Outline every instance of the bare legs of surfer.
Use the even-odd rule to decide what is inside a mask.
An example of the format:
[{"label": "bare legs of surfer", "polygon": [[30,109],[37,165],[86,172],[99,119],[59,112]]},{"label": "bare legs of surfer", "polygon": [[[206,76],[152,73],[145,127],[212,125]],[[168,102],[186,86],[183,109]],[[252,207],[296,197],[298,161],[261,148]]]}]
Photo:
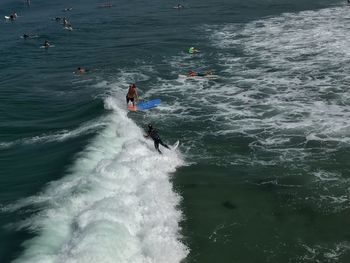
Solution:
[{"label": "bare legs of surfer", "polygon": [[134,107],[135,105],[135,98],[138,102],[139,98],[138,93],[137,94],[137,89],[135,84],[133,84],[129,86],[129,88],[128,92],[126,96],[126,101],[128,105],[130,100],[133,104]]}]

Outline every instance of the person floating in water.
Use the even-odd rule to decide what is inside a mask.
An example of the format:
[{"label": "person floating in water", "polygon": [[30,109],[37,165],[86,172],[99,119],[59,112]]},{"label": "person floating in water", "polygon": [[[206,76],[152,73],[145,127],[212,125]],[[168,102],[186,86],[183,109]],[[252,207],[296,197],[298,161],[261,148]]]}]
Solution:
[{"label": "person floating in water", "polygon": [[84,74],[88,72],[90,70],[80,67],[78,67],[76,71],[73,73],[78,74]]},{"label": "person floating in water", "polygon": [[62,18],[64,28],[65,27],[71,27],[71,24],[66,18],[65,16],[64,18]]},{"label": "person floating in water", "polygon": [[137,94],[137,89],[135,84],[133,84],[129,86],[129,88],[128,92],[126,96],[126,101],[128,105],[130,100],[131,101],[134,107],[135,105],[135,98],[138,102],[139,98],[138,93]]},{"label": "person floating in water", "polygon": [[148,131],[146,135],[143,136],[146,138],[151,137],[153,139],[155,148],[159,153],[159,154],[163,154],[162,153],[159,149],[159,144],[160,144],[165,147],[165,148],[170,149],[169,146],[163,143],[157,131],[152,125],[153,124],[148,124]]},{"label": "person floating in water", "polygon": [[42,45],[46,48],[48,48],[52,45],[47,41],[49,40],[45,40],[44,45]]},{"label": "person floating in water", "polygon": [[36,38],[39,36],[37,35],[24,33],[22,36],[23,39],[29,39],[27,38],[31,39]]},{"label": "person floating in water", "polygon": [[197,72],[190,70],[188,73],[188,77],[194,77],[198,76],[201,77],[208,76],[212,75],[212,71],[198,72]]},{"label": "person floating in water", "polygon": [[14,12],[9,16],[10,18],[10,20],[15,20],[18,16],[16,12]]},{"label": "person floating in water", "polygon": [[200,50],[199,50],[194,47],[190,47],[188,51],[189,54],[195,54],[200,52]]},{"label": "person floating in water", "polygon": [[182,4],[179,4],[173,8],[177,9],[184,9],[185,8]]}]

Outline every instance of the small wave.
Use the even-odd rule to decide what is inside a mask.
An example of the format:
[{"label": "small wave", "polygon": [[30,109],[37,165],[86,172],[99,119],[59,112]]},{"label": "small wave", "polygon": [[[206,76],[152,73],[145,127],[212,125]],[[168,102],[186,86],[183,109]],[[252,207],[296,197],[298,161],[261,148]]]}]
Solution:
[{"label": "small wave", "polygon": [[86,134],[94,132],[98,130],[106,125],[106,123],[98,121],[90,122],[84,124],[76,129],[72,130],[62,130],[58,132],[50,134],[43,134],[38,136],[34,136],[29,138],[24,138],[9,142],[0,142],[0,149],[5,149],[20,145],[25,145],[45,143],[58,142],[66,141],[66,140],[77,137],[83,134]]},{"label": "small wave", "polygon": [[118,108],[119,101],[109,96],[106,100],[106,107],[114,110],[104,119],[108,123],[91,144],[82,152],[67,176],[60,180],[52,183],[42,194],[24,200],[7,208],[7,210],[22,209],[27,206],[38,206],[44,208],[36,215],[20,223],[19,227],[29,229],[38,235],[25,243],[25,252],[13,262],[141,262],[162,262],[177,263],[187,256],[189,250],[180,242],[179,223],[182,218],[181,211],[177,209],[181,197],[175,193],[169,180],[169,174],[175,171],[176,167],[182,165],[183,161],[179,153],[165,150],[163,155],[159,155],[154,149],[153,144],[142,136],[142,132],[131,119],[127,118],[127,112]]}]

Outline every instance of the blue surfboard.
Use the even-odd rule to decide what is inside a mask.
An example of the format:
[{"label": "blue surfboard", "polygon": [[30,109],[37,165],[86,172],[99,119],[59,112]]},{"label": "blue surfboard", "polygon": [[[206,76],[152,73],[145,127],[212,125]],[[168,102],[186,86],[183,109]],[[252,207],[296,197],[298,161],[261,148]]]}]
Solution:
[{"label": "blue surfboard", "polygon": [[137,109],[140,110],[144,110],[149,109],[155,107],[161,103],[161,100],[159,99],[152,99],[154,100],[144,101],[137,104]]},{"label": "blue surfboard", "polygon": [[151,108],[155,107],[161,103],[161,100],[159,99],[152,99],[154,100],[144,101],[140,102],[134,107],[130,105],[128,108],[133,111],[142,110],[150,109]]}]

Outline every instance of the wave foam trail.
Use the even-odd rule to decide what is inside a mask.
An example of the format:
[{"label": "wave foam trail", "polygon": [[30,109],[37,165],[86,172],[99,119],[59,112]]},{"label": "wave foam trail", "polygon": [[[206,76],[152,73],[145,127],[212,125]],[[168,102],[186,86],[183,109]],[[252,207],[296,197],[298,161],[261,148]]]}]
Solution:
[{"label": "wave foam trail", "polygon": [[[348,135],[350,126],[348,109],[349,97],[347,89],[349,63],[350,59],[348,43],[350,39],[346,22],[350,17],[345,7],[336,7],[313,11],[305,11],[298,13],[287,13],[277,17],[272,17],[254,21],[244,25],[235,24],[218,27],[209,27],[208,32],[211,32],[210,38],[214,46],[221,50],[220,61],[224,68],[224,74],[228,75],[226,83],[216,88],[215,92],[221,95],[224,110],[222,114],[232,123],[236,123],[244,131],[249,133],[250,123],[254,122],[254,127],[271,130],[276,138],[284,135],[287,131],[306,137],[305,141],[310,138],[327,141],[333,141],[349,144]],[[225,102],[224,98],[231,96],[226,91],[231,88],[236,91],[235,96]],[[244,104],[243,118],[232,113],[239,111]],[[232,50],[239,50],[241,56],[231,57]],[[266,140],[261,136],[261,141]]]},{"label": "wave foam trail", "polygon": [[7,142],[0,142],[0,149],[4,149],[13,147],[19,145],[27,145],[43,143],[58,142],[66,141],[67,140],[78,136],[83,134],[87,134],[96,131],[102,127],[105,126],[105,123],[98,121],[94,123],[90,122],[86,123],[79,127],[73,130],[62,130],[58,132],[49,134],[43,134],[38,136],[34,136],[29,138],[24,138],[13,141]]},{"label": "wave foam trail", "polygon": [[172,189],[172,185],[169,181],[169,174],[175,171],[176,167],[184,163],[178,152],[164,151],[163,156],[156,153],[151,142],[143,138],[141,129],[128,117],[126,112],[118,108],[118,101],[110,97],[106,101],[106,107],[114,110],[112,114],[108,115],[105,120],[108,124],[87,148],[77,159],[68,176],[51,184],[42,195],[29,198],[18,204],[15,210],[28,205],[40,206],[44,208],[40,213],[21,223],[20,227],[27,228],[35,232],[37,236],[25,243],[25,252],[14,262],[46,262],[171,262],[180,262],[188,253],[187,247],[180,242],[179,223],[183,215],[177,208],[181,199]]}]

